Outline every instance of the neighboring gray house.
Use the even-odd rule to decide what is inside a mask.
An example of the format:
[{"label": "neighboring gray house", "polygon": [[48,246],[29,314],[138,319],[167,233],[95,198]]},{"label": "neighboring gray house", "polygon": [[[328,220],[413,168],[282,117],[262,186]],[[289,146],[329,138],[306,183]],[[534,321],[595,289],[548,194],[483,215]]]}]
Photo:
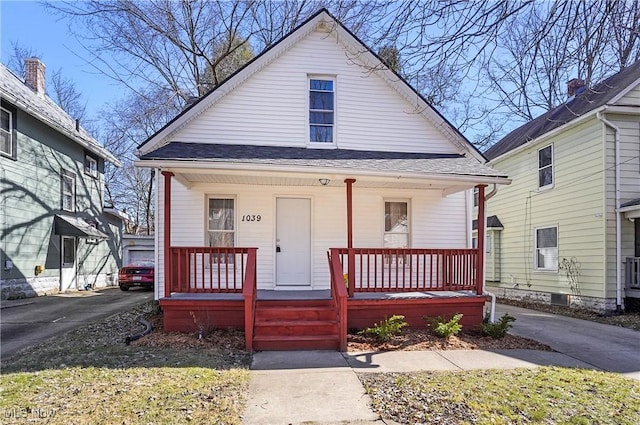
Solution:
[{"label": "neighboring gray house", "polygon": [[488,201],[487,214],[497,216],[498,222],[488,244],[487,266],[487,287],[499,296],[540,300],[603,311],[640,309],[640,61],[594,86],[587,87],[582,80],[569,81],[567,102],[514,130],[484,153],[490,164],[512,177],[514,183],[501,189]]},{"label": "neighboring gray house", "polygon": [[105,160],[119,167],[119,161],[93,138],[45,94],[45,66],[36,58],[26,59],[26,82],[0,63],[1,126],[0,131],[0,282],[2,299],[22,298],[40,294],[114,284],[121,261],[122,215],[114,209],[104,208],[104,172]]}]

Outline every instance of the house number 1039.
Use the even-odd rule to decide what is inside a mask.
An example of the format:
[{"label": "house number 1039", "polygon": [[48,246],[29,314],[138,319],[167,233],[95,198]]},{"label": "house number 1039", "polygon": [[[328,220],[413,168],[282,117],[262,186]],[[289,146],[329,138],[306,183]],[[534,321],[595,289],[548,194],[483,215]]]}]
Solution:
[{"label": "house number 1039", "polygon": [[242,217],[242,221],[245,222],[253,222],[257,221],[257,222],[261,221],[261,215],[243,215]]}]

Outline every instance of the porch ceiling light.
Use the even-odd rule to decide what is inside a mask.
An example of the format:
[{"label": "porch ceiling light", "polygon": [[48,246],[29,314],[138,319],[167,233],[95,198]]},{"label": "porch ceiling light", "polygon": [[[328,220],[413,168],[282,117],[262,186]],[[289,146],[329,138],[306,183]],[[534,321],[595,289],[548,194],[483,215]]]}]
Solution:
[{"label": "porch ceiling light", "polygon": [[324,178],[320,178],[319,181],[321,185],[325,186],[329,184],[330,180],[331,179]]}]

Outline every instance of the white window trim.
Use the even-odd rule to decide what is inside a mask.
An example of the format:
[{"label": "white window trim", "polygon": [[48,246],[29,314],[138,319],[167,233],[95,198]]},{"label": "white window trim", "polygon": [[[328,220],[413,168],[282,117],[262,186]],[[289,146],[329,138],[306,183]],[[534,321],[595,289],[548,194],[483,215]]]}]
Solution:
[{"label": "white window trim", "polygon": [[[5,112],[9,115],[8,120],[9,127],[8,131],[9,139],[9,147],[10,151],[6,152],[0,149],[0,154],[7,157],[12,158],[14,157],[13,128],[13,116],[12,112],[4,108],[0,108],[4,112]],[[7,132],[7,131],[0,127],[0,131]]]},{"label": "white window trim", "polygon": [[238,246],[237,245],[238,217],[238,205],[237,201],[236,196],[226,195],[207,195],[205,205],[205,241],[204,245],[209,247],[209,235],[211,231],[209,228],[209,201],[212,199],[218,199],[233,200],[234,209],[233,216],[234,231],[221,231],[219,232],[233,233],[234,247]]},{"label": "white window trim", "polygon": [[[485,235],[485,253],[487,254],[491,254],[492,241],[493,239],[492,235],[488,232]],[[472,241],[472,249],[477,249],[477,230],[473,230]],[[476,246],[474,248],[474,241]]]},{"label": "white window trim", "polygon": [[411,248],[412,244],[411,239],[412,228],[411,217],[411,204],[410,199],[385,198],[383,199],[382,208],[382,245],[384,248],[384,240],[386,234],[403,234],[405,233],[393,232],[387,232],[385,229],[385,209],[386,203],[390,202],[407,203],[407,233],[406,231],[407,239],[407,248]]},{"label": "white window trim", "polygon": [[[537,150],[537,158],[536,156],[537,165],[536,184],[538,188],[538,191],[543,191],[548,190],[553,188],[555,183],[555,154],[553,144],[549,144]],[[551,173],[552,179],[552,183],[544,186],[540,186],[540,172],[543,168],[547,168],[551,166]],[[545,167],[540,168],[540,151],[550,147],[551,153],[551,164]]]},{"label": "white window trim", "polygon": [[[535,227],[533,231],[534,232],[533,237],[534,242],[533,251],[534,271],[539,272],[546,272],[557,273],[559,269],[558,267],[559,263],[559,227],[556,223],[556,225],[543,226]],[[539,267],[538,262],[538,252],[537,231],[543,229],[548,229],[551,228],[556,228],[556,247],[558,259],[557,264],[555,268],[543,268]]]},{"label": "white window trim", "polygon": [[[307,145],[316,148],[335,148],[337,144],[337,77],[334,75],[325,75],[309,74],[307,76],[305,97],[306,119],[306,135]],[[310,118],[309,94],[311,90],[310,85],[311,80],[318,80],[333,81],[333,126],[332,143],[320,142],[314,142],[310,140],[310,129],[311,125]]]},{"label": "white window trim", "polygon": [[[96,177],[98,176],[98,161],[90,155],[89,154],[85,154],[85,166],[84,168],[85,174],[89,175],[95,178]],[[87,160],[89,163],[89,168],[87,168]]]},{"label": "white window trim", "polygon": [[[76,208],[76,174],[66,170],[63,170],[61,174],[61,209],[65,211],[75,212]],[[65,178],[70,178],[73,184],[71,194],[70,192],[71,198],[71,208],[69,209],[65,208],[65,204],[64,200],[66,195],[70,195],[65,190]]]}]

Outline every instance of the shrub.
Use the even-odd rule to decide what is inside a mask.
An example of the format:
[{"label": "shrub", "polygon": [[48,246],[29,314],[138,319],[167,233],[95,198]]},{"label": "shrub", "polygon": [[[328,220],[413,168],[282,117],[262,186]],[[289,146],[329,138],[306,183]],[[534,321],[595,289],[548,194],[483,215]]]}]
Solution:
[{"label": "shrub", "polygon": [[512,326],[510,323],[516,320],[515,317],[511,316],[506,312],[497,323],[491,323],[487,322],[483,323],[482,328],[483,333],[490,336],[495,339],[502,339],[506,335],[508,331]]},{"label": "shrub", "polygon": [[463,316],[463,314],[459,313],[453,316],[449,321],[445,321],[445,319],[441,316],[434,318],[424,317],[424,319],[428,321],[430,326],[438,336],[442,337],[447,339],[454,335],[458,334],[462,328],[462,325],[458,323]]},{"label": "shrub", "polygon": [[374,325],[359,332],[361,334],[365,334],[374,335],[379,341],[387,341],[393,336],[400,333],[402,328],[409,324],[404,320],[406,316],[400,315],[394,315],[388,318],[386,316],[385,319],[379,323],[374,323]]}]

